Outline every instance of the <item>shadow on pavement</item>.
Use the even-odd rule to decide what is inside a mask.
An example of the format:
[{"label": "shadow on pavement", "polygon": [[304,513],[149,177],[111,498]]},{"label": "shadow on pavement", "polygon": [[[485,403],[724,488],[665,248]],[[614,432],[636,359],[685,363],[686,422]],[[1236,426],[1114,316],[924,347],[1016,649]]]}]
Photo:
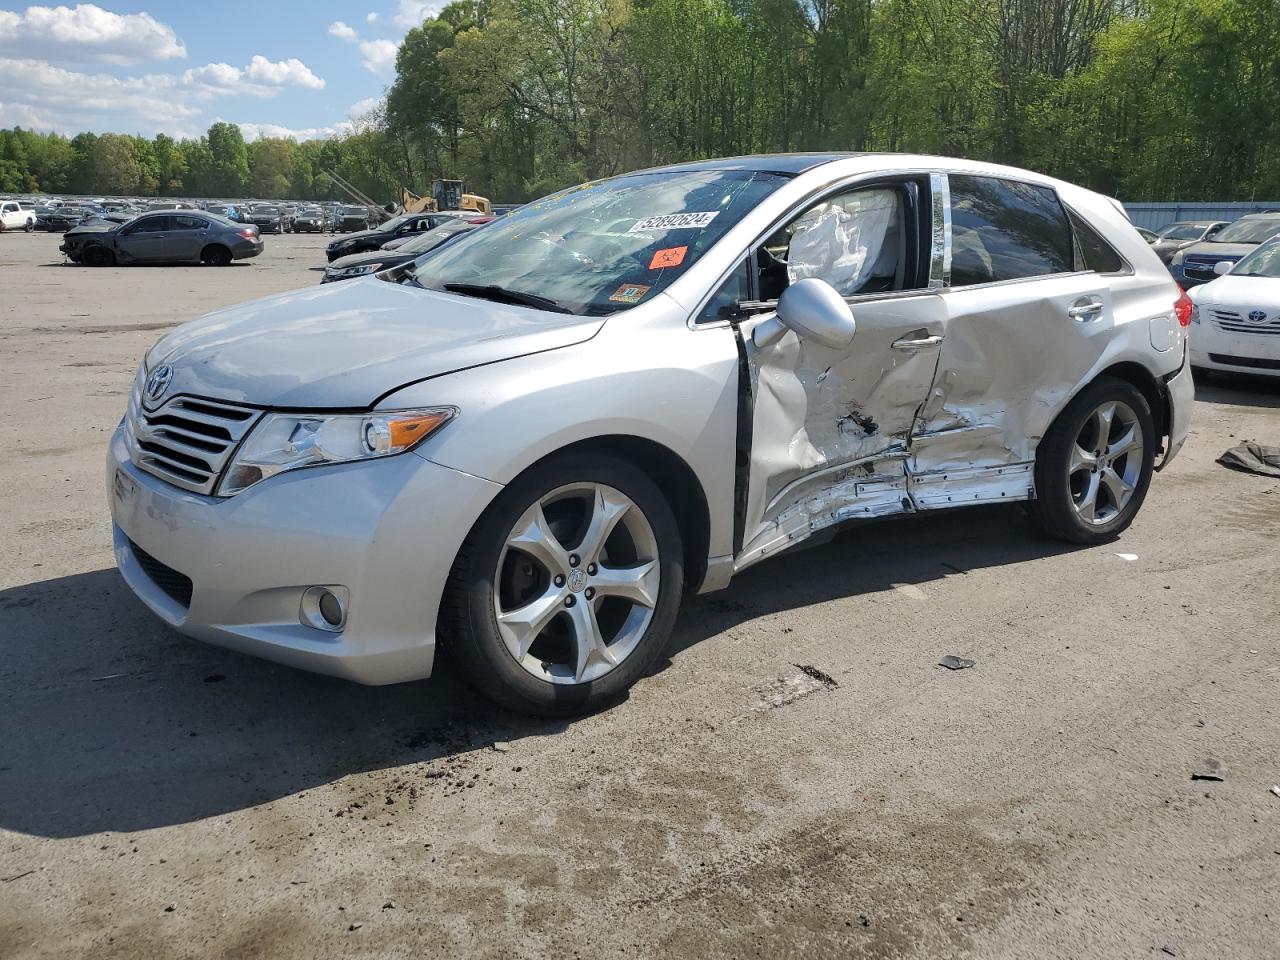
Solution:
[{"label": "shadow on pavement", "polygon": [[[502,741],[557,734],[571,721],[525,719],[497,709],[465,687],[443,663],[430,681],[386,687],[367,687],[289,669],[188,640],[163,625],[137,601],[114,570],[107,569],[0,591],[0,631],[5,653],[0,670],[0,711],[7,731],[0,745],[0,828],[48,837],[73,837],[105,831],[130,832],[218,816],[332,782],[350,774],[443,757]],[[1070,547],[1037,536],[1019,509],[1002,506],[857,526],[828,543],[775,558],[741,575],[729,590],[687,601],[662,670],[684,649],[754,617],[846,597],[1066,552]]]},{"label": "shadow on pavement", "polygon": [[1205,371],[1195,371],[1196,400],[1217,404],[1274,408],[1280,408],[1280,377],[1255,375],[1238,373],[1212,372],[1207,376]]}]

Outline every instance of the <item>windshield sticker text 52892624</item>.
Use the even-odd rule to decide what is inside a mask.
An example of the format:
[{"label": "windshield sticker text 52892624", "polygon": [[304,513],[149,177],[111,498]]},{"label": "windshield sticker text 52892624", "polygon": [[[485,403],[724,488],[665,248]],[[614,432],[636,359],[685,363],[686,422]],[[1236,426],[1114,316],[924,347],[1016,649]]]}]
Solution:
[{"label": "windshield sticker text 52892624", "polygon": [[718,215],[719,211],[710,211],[706,212],[693,212],[672,214],[642,218],[635,223],[627,232],[632,233],[677,229],[701,229],[710,224]]}]

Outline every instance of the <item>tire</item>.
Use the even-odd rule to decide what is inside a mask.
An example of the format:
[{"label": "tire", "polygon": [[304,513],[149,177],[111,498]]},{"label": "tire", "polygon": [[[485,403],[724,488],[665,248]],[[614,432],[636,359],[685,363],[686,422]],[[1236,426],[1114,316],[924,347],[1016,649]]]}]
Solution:
[{"label": "tire", "polygon": [[[460,550],[451,571],[441,609],[441,644],[467,681],[484,695],[513,711],[541,715],[566,715],[592,710],[617,698],[647,672],[666,645],[680,605],[684,577],[681,538],[671,507],[656,485],[635,466],[613,457],[572,454],[535,466],[506,488],[479,519]],[[591,519],[612,514],[603,543],[592,537]],[[627,596],[619,595],[624,581],[632,583]]]},{"label": "tire", "polygon": [[116,261],[113,251],[98,244],[94,244],[84,249],[81,255],[81,260],[86,266],[95,267],[115,266]]},{"label": "tire", "polygon": [[32,233],[35,229],[35,225],[34,220],[27,220],[24,226],[24,232],[28,233]]},{"label": "tire", "polygon": [[202,250],[200,259],[202,263],[213,266],[228,266],[232,261],[232,255],[230,250],[224,246],[212,244]]},{"label": "tire", "polygon": [[[1142,393],[1125,381],[1104,376],[1088,386],[1062,411],[1038,446],[1035,469],[1036,498],[1027,505],[1031,516],[1046,534],[1072,543],[1097,544],[1112,540],[1130,525],[1144,501],[1153,471],[1157,437],[1151,408]],[[1106,440],[1099,439],[1106,427]]]}]

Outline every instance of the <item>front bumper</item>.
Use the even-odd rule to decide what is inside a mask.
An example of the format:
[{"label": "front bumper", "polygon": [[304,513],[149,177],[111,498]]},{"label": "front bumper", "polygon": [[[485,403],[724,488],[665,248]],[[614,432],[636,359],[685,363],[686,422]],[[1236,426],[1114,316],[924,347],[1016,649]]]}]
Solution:
[{"label": "front bumper", "polygon": [[1212,320],[1206,317],[1192,327],[1190,342],[1191,361],[1194,366],[1205,369],[1275,376],[1280,376],[1280,335],[1264,333],[1253,334],[1228,332],[1218,329]]},{"label": "front bumper", "polygon": [[[434,659],[436,618],[446,580],[457,551],[476,519],[502,487],[410,454],[359,463],[305,469],[277,476],[227,500],[190,494],[139,470],[131,463],[120,427],[109,445],[106,480],[117,564],[128,585],[153,612],[187,636],[286,664],[367,684],[396,683],[430,676]],[[302,592],[314,585],[345,587],[350,597],[345,629],[337,634],[306,625],[301,618]]]}]

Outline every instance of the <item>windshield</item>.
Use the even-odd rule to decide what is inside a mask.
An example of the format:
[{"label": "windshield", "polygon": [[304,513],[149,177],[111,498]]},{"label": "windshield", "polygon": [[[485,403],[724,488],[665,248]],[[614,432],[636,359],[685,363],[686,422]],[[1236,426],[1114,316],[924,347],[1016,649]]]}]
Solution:
[{"label": "windshield", "polygon": [[1247,276],[1273,278],[1280,279],[1280,237],[1264,243],[1240,260],[1231,272],[1231,276]]},{"label": "windshield", "polygon": [[531,294],[554,302],[557,308],[576,313],[602,314],[623,310],[655,296],[681,274],[758,203],[785,182],[785,178],[769,173],[718,170],[659,172],[627,176],[584,184],[526,205],[518,211],[446,246],[418,268],[414,280],[422,286],[445,291],[458,284],[457,292],[482,295],[481,290]]},{"label": "windshield", "polygon": [[254,213],[258,215],[278,215],[280,211],[278,207],[260,206],[255,209]]},{"label": "windshield", "polygon": [[1256,244],[1268,239],[1280,232],[1280,218],[1268,218],[1264,219],[1243,219],[1235,221],[1223,229],[1212,238],[1213,242],[1226,243],[1249,243]]},{"label": "windshield", "polygon": [[1194,224],[1174,223],[1161,228],[1158,232],[1158,236],[1162,239],[1177,240],[1194,240],[1199,238],[1205,230],[1205,225]]}]

